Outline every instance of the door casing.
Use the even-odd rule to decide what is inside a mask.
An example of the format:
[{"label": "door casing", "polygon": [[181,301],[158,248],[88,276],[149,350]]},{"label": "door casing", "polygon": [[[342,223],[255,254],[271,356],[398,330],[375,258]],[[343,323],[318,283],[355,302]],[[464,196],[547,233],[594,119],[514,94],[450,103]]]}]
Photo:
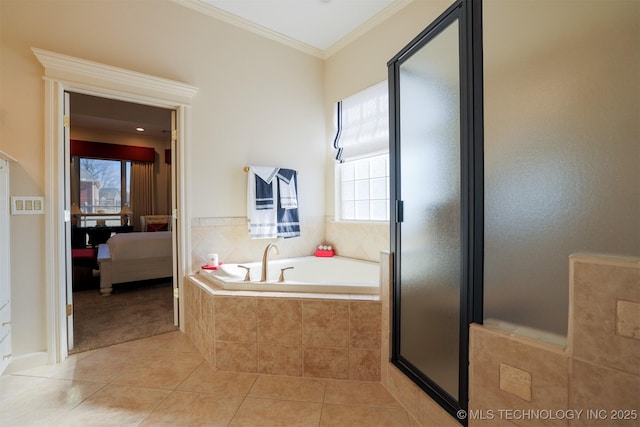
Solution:
[{"label": "door casing", "polygon": [[31,49],[44,68],[44,84],[45,196],[45,250],[45,272],[47,336],[47,354],[49,364],[61,363],[68,355],[67,343],[66,290],[62,284],[66,283],[65,252],[65,219],[70,213],[65,212],[64,195],[64,115],[63,100],[65,91],[85,94],[171,109],[176,111],[177,130],[175,155],[176,197],[177,201],[176,218],[176,235],[177,257],[175,257],[178,292],[179,314],[184,313],[182,293],[182,282],[190,264],[190,219],[188,195],[186,190],[185,173],[188,168],[190,131],[191,101],[197,92],[198,88],[182,83],[35,48]]}]

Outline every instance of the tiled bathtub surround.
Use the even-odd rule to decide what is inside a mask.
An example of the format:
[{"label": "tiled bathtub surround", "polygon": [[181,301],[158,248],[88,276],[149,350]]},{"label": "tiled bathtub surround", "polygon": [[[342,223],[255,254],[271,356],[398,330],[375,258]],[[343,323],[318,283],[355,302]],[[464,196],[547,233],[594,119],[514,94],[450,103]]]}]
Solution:
[{"label": "tiled bathtub surround", "polygon": [[261,261],[266,244],[275,242],[278,246],[279,253],[271,252],[270,259],[299,257],[312,255],[317,245],[324,241],[324,216],[301,217],[301,236],[297,238],[285,239],[251,239],[248,234],[246,217],[204,218],[193,218],[191,225],[192,263],[192,271],[196,273],[206,261],[206,255],[213,252],[218,254],[220,261],[230,263],[254,261]]},{"label": "tiled bathtub surround", "polygon": [[216,370],[336,379],[349,379],[365,381],[380,381],[381,335],[381,302],[372,300],[338,299],[317,299],[313,298],[244,296],[239,291],[232,295],[218,292],[196,282],[197,279],[188,279],[185,288],[185,331]]},{"label": "tiled bathtub surround", "polygon": [[311,216],[301,218],[301,237],[289,239],[250,239],[247,230],[247,219],[243,217],[203,218],[193,218],[191,223],[192,243],[192,271],[196,273],[205,262],[207,253],[217,252],[221,261],[235,263],[239,262],[260,261],[265,247],[268,243],[276,242],[280,250],[279,254],[271,253],[271,259],[288,258],[312,255],[319,244],[324,243],[332,245],[336,251],[337,255],[378,262],[380,251],[389,250],[389,223],[379,223],[337,222],[324,216]]},{"label": "tiled bathtub surround", "polygon": [[339,222],[328,219],[326,222],[326,234],[325,241],[335,247],[338,255],[354,258],[372,261],[379,261],[381,251],[388,251],[390,247],[390,227],[388,222],[371,223],[355,222]]}]

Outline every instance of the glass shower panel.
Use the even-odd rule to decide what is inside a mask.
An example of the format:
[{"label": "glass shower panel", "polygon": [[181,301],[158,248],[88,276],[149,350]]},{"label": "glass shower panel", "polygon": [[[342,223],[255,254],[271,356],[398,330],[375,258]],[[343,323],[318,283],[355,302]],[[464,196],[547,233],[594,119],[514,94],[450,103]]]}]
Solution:
[{"label": "glass shower panel", "polygon": [[401,162],[400,190],[404,211],[400,234],[402,244],[400,256],[401,287],[400,354],[452,396],[458,400],[459,378],[459,347],[461,267],[461,196],[459,23],[456,19],[401,65],[399,69]]},{"label": "glass shower panel", "polygon": [[573,2],[541,2],[486,0],[483,4],[485,145],[484,150],[485,209],[484,322],[525,331],[531,328],[554,335],[535,333],[560,343],[567,334],[569,313],[569,255],[577,253],[640,257],[640,132],[638,116],[640,109],[640,53],[638,33],[638,2],[580,2],[580,8]]}]

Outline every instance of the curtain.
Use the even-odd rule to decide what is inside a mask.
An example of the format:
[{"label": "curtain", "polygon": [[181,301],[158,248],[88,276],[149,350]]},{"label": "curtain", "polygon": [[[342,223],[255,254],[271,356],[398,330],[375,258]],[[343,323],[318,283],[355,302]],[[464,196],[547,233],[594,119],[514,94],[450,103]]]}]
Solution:
[{"label": "curtain", "polygon": [[131,183],[130,206],[133,213],[133,222],[134,230],[140,231],[140,216],[154,214],[155,197],[154,182],[154,163],[148,162],[132,162],[131,169]]}]

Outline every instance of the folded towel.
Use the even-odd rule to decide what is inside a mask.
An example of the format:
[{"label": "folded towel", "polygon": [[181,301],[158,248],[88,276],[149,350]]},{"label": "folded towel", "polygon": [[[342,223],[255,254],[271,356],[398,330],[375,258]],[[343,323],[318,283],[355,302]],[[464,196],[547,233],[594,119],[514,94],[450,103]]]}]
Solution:
[{"label": "folded towel", "polygon": [[267,166],[251,166],[250,169],[253,173],[263,179],[266,183],[270,184],[272,180],[279,172],[279,168]]},{"label": "folded towel", "polygon": [[255,178],[255,191],[256,195],[255,200],[255,206],[257,210],[273,209],[274,207],[273,185],[264,181],[263,179],[256,175]]},{"label": "folded towel", "polygon": [[297,174],[295,170],[285,169],[280,169],[278,173],[278,198],[277,221],[277,236],[285,238],[297,237],[300,236],[300,227],[297,196]]},{"label": "folded towel", "polygon": [[[247,183],[247,208],[248,228],[250,237],[254,239],[267,238],[273,238],[277,237],[277,210],[273,205],[273,200],[270,208],[264,208],[264,205],[258,206],[256,194],[256,183],[261,181],[270,187],[268,191],[272,196],[272,200],[277,191],[276,187],[277,183],[273,178],[277,172],[277,168],[270,168],[274,175],[269,178],[267,174],[268,183],[264,180],[264,176],[258,176],[254,167],[250,167]],[[259,170],[260,174],[265,170]],[[263,187],[263,191],[266,191]]]},{"label": "folded towel", "polygon": [[272,209],[274,208],[274,192],[273,179],[278,172],[278,168],[258,166],[253,166],[249,169],[255,174],[255,191],[256,193],[255,202],[257,210]]},{"label": "folded towel", "polygon": [[284,209],[293,209],[298,207],[297,194],[297,188],[296,184],[297,178],[297,172],[294,170],[280,168],[277,175],[278,179],[278,190],[280,206]]}]

